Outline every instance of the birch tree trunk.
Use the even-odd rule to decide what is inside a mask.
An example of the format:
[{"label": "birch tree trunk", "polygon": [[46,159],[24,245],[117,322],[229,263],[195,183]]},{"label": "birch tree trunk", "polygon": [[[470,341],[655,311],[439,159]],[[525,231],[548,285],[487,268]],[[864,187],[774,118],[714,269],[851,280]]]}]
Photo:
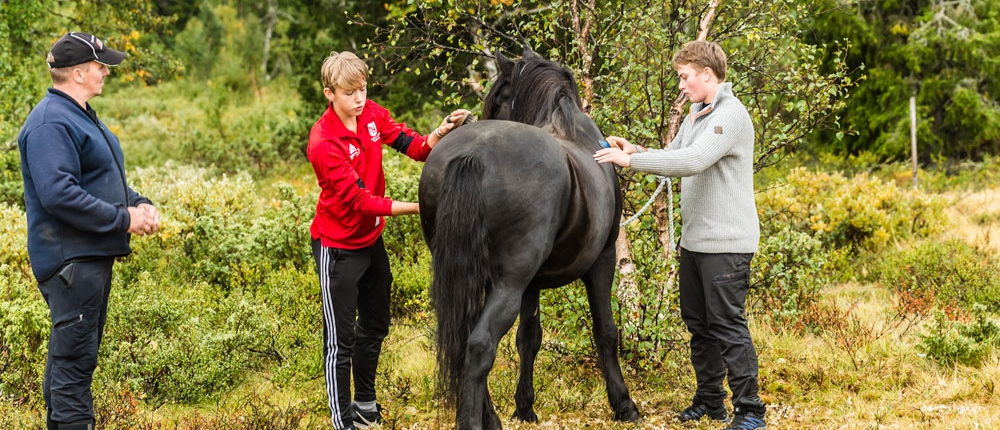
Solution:
[{"label": "birch tree trunk", "polygon": [[[634,339],[637,332],[635,325],[639,320],[640,305],[641,297],[635,277],[635,265],[631,255],[630,245],[625,227],[619,227],[619,233],[616,242],[616,251],[619,280],[617,289],[615,293],[619,303],[623,317],[619,328],[625,338]],[[581,17],[579,4],[584,1],[573,1],[571,8],[571,13],[573,29],[576,36],[576,45],[582,60],[580,68],[582,72],[581,81],[583,95],[581,99],[582,109],[589,114],[593,106],[594,90],[594,82],[591,70],[593,66],[594,51],[588,44],[594,21],[593,12]],[[596,7],[596,0],[589,0],[585,6],[587,11],[593,11]]]},{"label": "birch tree trunk", "polygon": [[265,25],[265,33],[263,51],[261,66],[261,70],[265,77],[265,80],[269,81],[272,77],[268,72],[268,67],[271,42],[277,21],[277,9],[275,5],[275,0],[268,0],[267,3],[268,7],[266,16],[264,17]]}]

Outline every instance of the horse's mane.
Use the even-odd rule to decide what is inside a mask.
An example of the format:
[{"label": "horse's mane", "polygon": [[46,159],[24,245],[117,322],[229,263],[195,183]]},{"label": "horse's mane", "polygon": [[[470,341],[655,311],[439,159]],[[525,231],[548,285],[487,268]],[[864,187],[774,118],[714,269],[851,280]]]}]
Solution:
[{"label": "horse's mane", "polygon": [[484,105],[484,119],[500,119],[520,122],[543,128],[551,132],[554,136],[569,140],[574,139],[576,134],[575,115],[581,111],[577,85],[571,72],[558,64],[540,57],[527,49],[525,55],[514,64],[498,53],[500,72],[494,86],[486,97]]}]

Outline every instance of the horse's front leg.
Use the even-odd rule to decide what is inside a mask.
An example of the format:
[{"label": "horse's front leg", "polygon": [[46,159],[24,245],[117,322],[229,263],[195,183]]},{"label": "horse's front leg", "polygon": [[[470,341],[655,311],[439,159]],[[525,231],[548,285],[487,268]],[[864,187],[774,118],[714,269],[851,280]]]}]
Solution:
[{"label": "horse's front leg", "polygon": [[505,288],[501,285],[496,285],[487,297],[485,305],[479,319],[468,338],[463,374],[464,378],[456,425],[459,430],[493,430],[501,427],[488,392],[487,378],[495,360],[497,347],[501,339],[511,328],[517,316],[521,297],[521,290]]},{"label": "horse's front leg", "polygon": [[611,304],[611,288],[613,280],[616,260],[614,247],[612,243],[604,249],[594,265],[582,278],[588,292],[588,299],[593,319],[593,328],[600,366],[606,385],[606,389],[610,404],[614,412],[613,419],[617,421],[633,422],[641,419],[638,409],[630,396],[624,380],[618,357],[618,330],[615,324]]},{"label": "horse's front leg", "polygon": [[496,411],[489,392],[488,386],[484,386],[483,424],[483,429],[496,430],[502,430],[502,425],[500,419]]},{"label": "horse's front leg", "polygon": [[533,368],[537,354],[541,346],[542,334],[539,315],[539,290],[529,288],[522,297],[519,325],[516,338],[516,343],[520,361],[519,378],[515,395],[515,402],[516,408],[512,418],[527,422],[537,422],[538,418],[533,408],[535,397],[533,385]]}]

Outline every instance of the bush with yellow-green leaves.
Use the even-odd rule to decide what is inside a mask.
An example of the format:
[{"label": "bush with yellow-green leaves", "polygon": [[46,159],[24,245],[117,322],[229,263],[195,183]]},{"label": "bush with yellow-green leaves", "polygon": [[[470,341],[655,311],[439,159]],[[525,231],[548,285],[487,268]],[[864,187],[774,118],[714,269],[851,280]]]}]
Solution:
[{"label": "bush with yellow-green leaves", "polygon": [[854,247],[873,249],[913,238],[928,237],[943,230],[943,211],[945,204],[943,199],[914,190],[901,188],[890,182],[883,181],[866,173],[862,173],[848,178],[838,173],[812,172],[802,167],[790,171],[786,178],[775,183],[758,195],[758,204],[762,223],[769,231],[777,231],[785,226],[807,234],[821,241],[827,249]]}]

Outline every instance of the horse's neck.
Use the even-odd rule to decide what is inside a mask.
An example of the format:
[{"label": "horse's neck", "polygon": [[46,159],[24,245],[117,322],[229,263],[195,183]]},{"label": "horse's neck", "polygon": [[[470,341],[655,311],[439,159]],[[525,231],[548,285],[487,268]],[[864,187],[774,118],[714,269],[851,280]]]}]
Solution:
[{"label": "horse's neck", "polygon": [[604,136],[591,117],[583,112],[582,110],[577,110],[574,114],[573,121],[576,131],[576,140],[582,142],[597,142],[604,140]]}]

